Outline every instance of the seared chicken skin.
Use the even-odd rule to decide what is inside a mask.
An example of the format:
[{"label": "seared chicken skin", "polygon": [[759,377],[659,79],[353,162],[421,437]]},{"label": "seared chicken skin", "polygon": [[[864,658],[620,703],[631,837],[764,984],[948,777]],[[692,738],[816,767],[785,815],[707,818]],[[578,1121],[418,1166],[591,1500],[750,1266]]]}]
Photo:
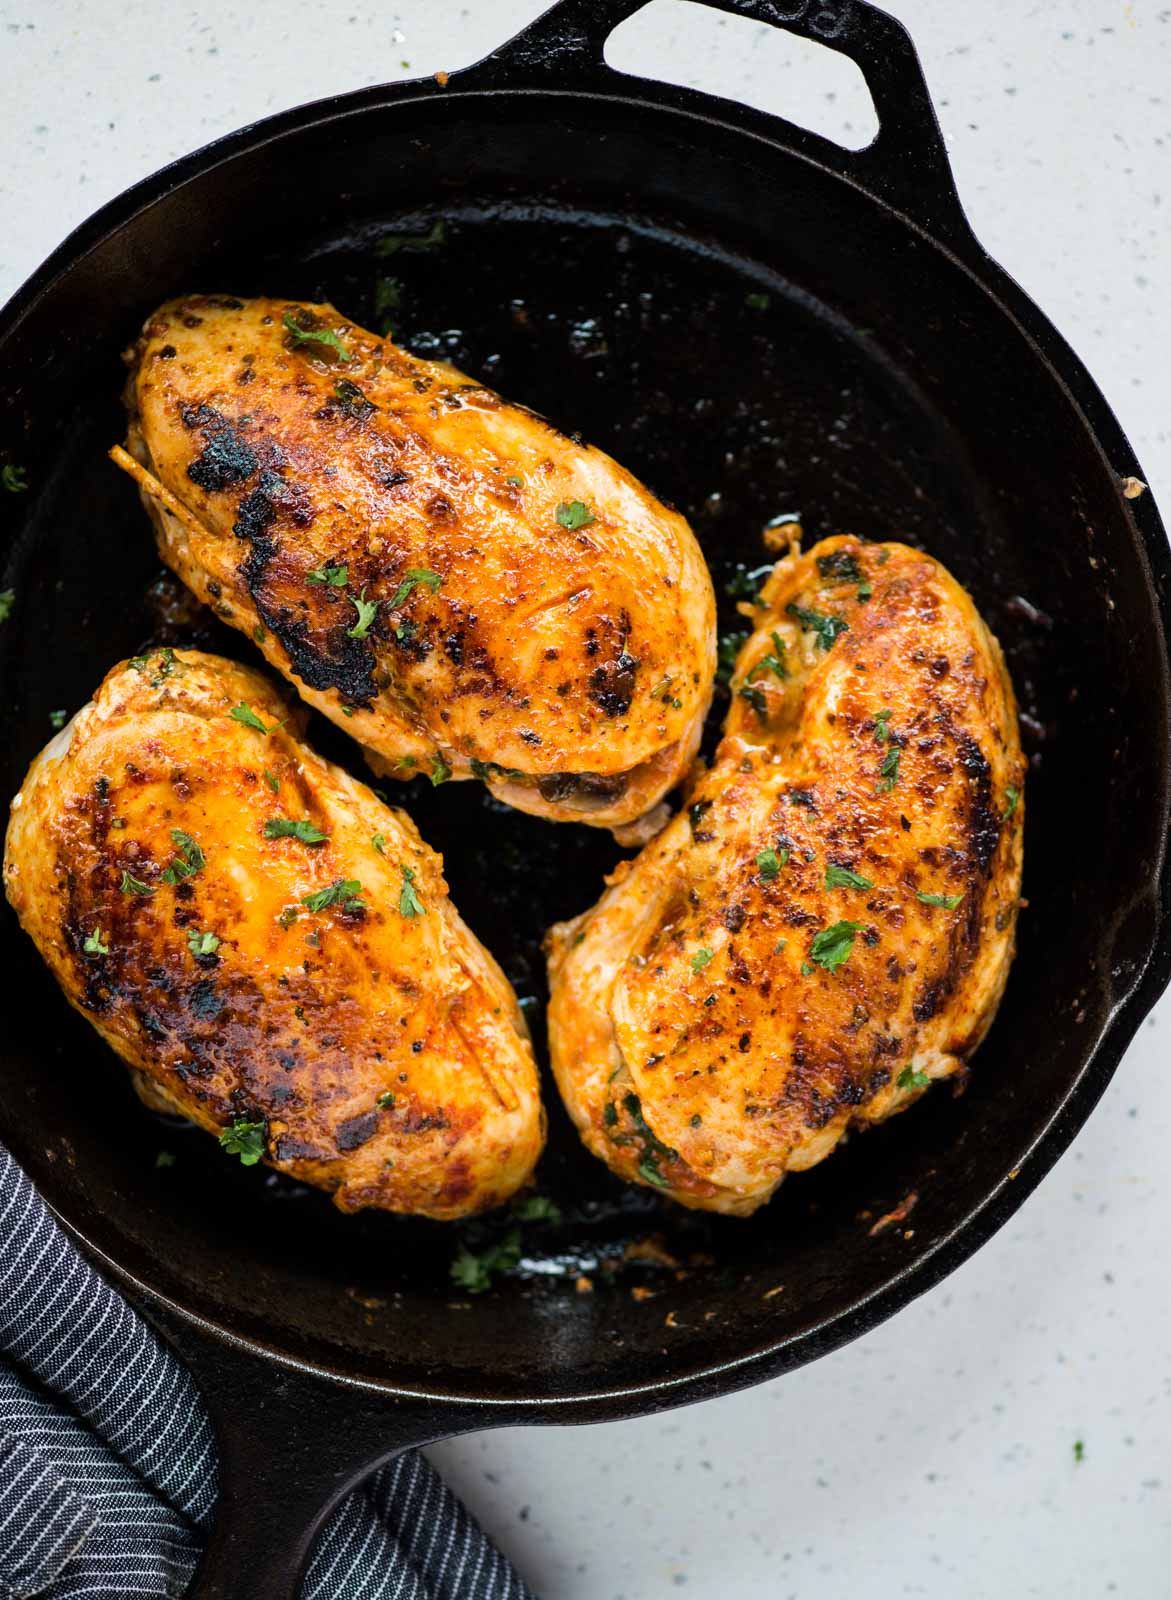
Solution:
[{"label": "seared chicken skin", "polygon": [[778,563],[754,606],[755,629],[737,658],[726,730],[713,765],[692,789],[689,806],[632,862],[621,865],[596,908],[551,932],[550,1046],[559,1089],[587,1146],[624,1178],[653,1186],[688,1206],[746,1216],[768,1200],[785,1174],[822,1161],[850,1128],[878,1122],[918,1098],[929,1081],[960,1073],[993,1020],[1011,961],[1021,873],[1024,770],[1013,693],[1000,650],[966,594],[937,562],[905,546],[836,538]]},{"label": "seared chicken skin", "polygon": [[714,672],[714,601],[708,573],[690,528],[609,457],[570,439],[450,367],[418,359],[348,322],[330,306],[203,296],[168,303],[149,320],[132,356],[129,449],[114,456],[138,478],[164,560],[219,616],[255,637],[268,660],[295,683],[299,693],[367,747],[375,769],[392,776],[479,777],[504,801],[538,816],[618,827],[636,822],[683,776],[697,748]]},{"label": "seared chicken skin", "polygon": [[68,998],[133,1070],[143,1099],[220,1134],[227,1150],[326,1189],[345,1212],[370,1207],[452,1219],[502,1202],[529,1178],[542,1146],[543,1124],[534,1059],[513,991],[449,901],[440,858],[423,843],[410,820],[304,745],[293,726],[301,715],[257,673],[201,652],[163,650],[115,667],[89,703],[36,759],[13,806],[4,865],[7,897]]}]

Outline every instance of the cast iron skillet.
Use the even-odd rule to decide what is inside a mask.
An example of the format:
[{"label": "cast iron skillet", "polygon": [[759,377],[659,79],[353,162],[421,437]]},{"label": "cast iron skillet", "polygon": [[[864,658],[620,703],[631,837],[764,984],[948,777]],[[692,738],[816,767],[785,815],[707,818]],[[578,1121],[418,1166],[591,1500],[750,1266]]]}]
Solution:
[{"label": "cast iron skillet", "polygon": [[[104,452],[121,434],[119,351],[158,300],[187,289],[325,296],[364,320],[380,273],[400,281],[396,334],[418,352],[439,352],[613,452],[694,520],[719,586],[764,560],[759,529],[771,515],[800,512],[809,538],[840,530],[923,543],[968,585],[1009,652],[1031,759],[1022,945],[1001,1013],[962,1099],[942,1093],[798,1179],[750,1223],[697,1218],[619,1185],[579,1148],[550,1090],[552,1141],[539,1178],[565,1220],[524,1225],[522,1266],[479,1298],[460,1294],[447,1276],[458,1230],[386,1217],[340,1218],[322,1197],[224,1159],[212,1140],[153,1119],[90,1028],[70,1013],[7,910],[0,949],[8,990],[0,1135],[90,1253],[155,1319],[193,1367],[220,1433],[221,1515],[194,1593],[287,1600],[325,1510],[374,1463],[409,1445],[474,1427],[618,1418],[719,1394],[788,1370],[855,1337],[939,1280],[1002,1224],[1070,1141],[1171,972],[1171,877],[1168,873],[1168,552],[1151,496],[1124,500],[1118,481],[1139,468],[1103,398],[1069,347],[973,239],[958,202],[917,60],[901,26],[859,0],[721,0],[721,5],[840,48],[863,68],[882,124],[874,144],[857,154],[750,109],[615,73],[602,62],[603,41],[639,0],[565,0],[492,57],[446,82],[404,83],[321,102],[232,135],[142,183],[81,227],[33,277],[0,318],[0,457],[28,469],[29,493],[2,497],[15,609],[0,638],[7,793],[49,733],[49,710],[80,705],[114,661],[150,641],[197,642],[247,657],[247,642],[168,600],[141,509]],[[446,860],[456,902],[508,968],[542,1033],[539,937],[547,922],[591,903],[616,852],[599,834],[505,813],[471,784],[403,795]],[[378,257],[377,238],[425,231],[446,218],[444,242]],[[312,737],[360,770],[353,747],[319,723]],[[873,1234],[873,1223],[914,1193],[914,1214]],[[507,1217],[473,1227],[473,1246],[501,1238]]]}]

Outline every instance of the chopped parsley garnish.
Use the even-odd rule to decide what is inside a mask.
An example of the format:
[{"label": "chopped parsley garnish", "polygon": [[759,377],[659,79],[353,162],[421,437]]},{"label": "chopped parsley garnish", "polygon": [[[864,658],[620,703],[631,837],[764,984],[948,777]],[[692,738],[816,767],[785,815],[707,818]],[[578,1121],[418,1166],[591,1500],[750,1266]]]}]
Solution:
[{"label": "chopped parsley garnish", "polygon": [[265,642],[268,636],[267,630],[262,623],[258,623],[254,629],[252,635],[255,641],[259,644]]},{"label": "chopped parsley garnish", "polygon": [[965,894],[950,896],[945,894],[917,892],[917,899],[926,905],[942,907],[949,910],[955,910],[963,899]]},{"label": "chopped parsley garnish", "polygon": [[380,602],[376,600],[368,602],[365,598],[366,590],[364,586],[359,596],[350,595],[351,603],[357,608],[358,618],[353,627],[345,631],[348,637],[356,639],[365,638],[376,616]]},{"label": "chopped parsley garnish", "polygon": [[785,660],[786,646],[774,629],[771,634],[774,650],[760,658],[749,671],[746,682],[751,683],[760,674],[768,672],[780,679],[788,679],[789,673]]},{"label": "chopped parsley garnish", "polygon": [[414,887],[416,875],[413,869],[400,863],[403,879],[399,902],[399,914],[408,918],[424,915],[425,909]]},{"label": "chopped parsley garnish", "polygon": [[0,622],[6,621],[12,613],[15,600],[15,592],[12,588],[0,592]]},{"label": "chopped parsley garnish", "polygon": [[901,757],[901,748],[892,745],[885,756],[879,768],[879,792],[888,793],[894,788],[899,776]]},{"label": "chopped parsley garnish", "polygon": [[286,906],[280,914],[278,920],[281,927],[287,931],[297,920],[299,915],[299,911],[297,907],[291,906]]},{"label": "chopped parsley garnish", "polygon": [[719,636],[717,656],[716,682],[720,684],[728,683],[732,677],[739,652],[748,635],[747,630],[739,630]]},{"label": "chopped parsley garnish", "polygon": [[754,291],[746,294],[743,302],[748,309],[759,312],[767,311],[772,300],[768,293]]},{"label": "chopped parsley garnish", "polygon": [[826,889],[843,888],[866,890],[874,888],[872,881],[846,867],[833,863],[827,865],[825,876],[825,885]]},{"label": "chopped parsley garnish", "polygon": [[303,344],[320,345],[330,348],[343,361],[351,361],[351,355],[349,350],[335,333],[327,329],[320,330],[301,326],[296,320],[291,312],[286,312],[283,318],[283,325],[294,340],[294,348]]},{"label": "chopped parsley garnish", "polygon": [[64,709],[56,709],[49,712],[49,717],[50,725],[54,730],[59,731],[64,727],[68,719],[68,712]]},{"label": "chopped parsley garnish", "polygon": [[28,487],[26,470],[9,462],[0,471],[0,483],[5,491],[12,493],[18,493],[26,491]]},{"label": "chopped parsley garnish", "polygon": [[384,1091],[378,1095],[375,1102],[378,1107],[384,1109],[393,1109],[395,1102],[395,1094],[391,1091]]},{"label": "chopped parsley garnish", "polygon": [[385,855],[386,847],[386,842],[385,837],[381,832],[377,832],[372,835],[371,843],[376,852],[381,855]]},{"label": "chopped parsley garnish", "polygon": [[83,952],[88,955],[109,955],[109,944],[105,942],[104,931],[99,927],[86,937],[83,942]]},{"label": "chopped parsley garnish", "polygon": [[790,854],[789,849],[784,847],[778,852],[777,848],[769,847],[757,854],[756,861],[762,881],[770,881],[776,877],[783,866],[787,863]]},{"label": "chopped parsley garnish", "polygon": [[714,958],[712,950],[702,947],[690,957],[690,966],[693,973],[697,974],[705,968]]},{"label": "chopped parsley garnish", "polygon": [[380,238],[375,245],[375,253],[382,257],[390,257],[402,251],[409,253],[431,250],[444,244],[446,236],[446,223],[444,219],[437,218],[426,233],[421,235],[396,232],[387,234]]},{"label": "chopped parsley garnish", "polygon": [[878,743],[886,743],[889,737],[889,724],[892,714],[891,710],[885,709],[875,715],[874,737]]},{"label": "chopped parsley garnish", "polygon": [[520,1226],[514,1226],[496,1243],[475,1253],[463,1244],[451,1263],[449,1271],[452,1281],[469,1294],[481,1294],[490,1287],[494,1275],[514,1268],[521,1258],[522,1240]]},{"label": "chopped parsley garnish", "polygon": [[259,1162],[264,1152],[266,1128],[265,1122],[238,1119],[220,1133],[219,1140],[220,1146],[228,1154],[237,1155],[242,1165],[251,1166]]},{"label": "chopped parsley garnish", "polygon": [[767,697],[763,690],[750,684],[744,684],[736,692],[738,697],[743,699],[750,704],[762,722],[768,722],[768,706]]},{"label": "chopped parsley garnish", "polygon": [[1080,1439],[1074,1441],[1073,1448],[1074,1461],[1077,1463],[1083,1462],[1085,1457],[1085,1450],[1084,1441]]},{"label": "chopped parsley garnish", "polygon": [[515,1216],[522,1222],[550,1222],[555,1223],[561,1220],[561,1210],[551,1198],[538,1194],[531,1194],[513,1203],[512,1209]]},{"label": "chopped parsley garnish", "polygon": [[388,602],[388,609],[393,610],[401,606],[416,586],[425,585],[433,593],[439,589],[443,581],[442,575],[426,569],[407,569],[398,588]]},{"label": "chopped parsley garnish", "polygon": [[263,831],[264,837],[271,839],[294,838],[305,844],[314,845],[324,842],[329,836],[314,824],[306,819],[292,819],[285,817],[270,818],[265,824]]},{"label": "chopped parsley garnish", "polygon": [[232,707],[229,714],[231,718],[244,725],[266,735],[276,730],[266,727],[259,717],[244,702]]},{"label": "chopped parsley garnish", "polygon": [[452,775],[451,769],[442,756],[437,753],[433,758],[429,776],[432,786],[436,787],[450,779]]},{"label": "chopped parsley garnish", "polygon": [[157,891],[154,887],[132,876],[129,871],[124,869],[120,886],[120,892],[128,895],[151,896]]},{"label": "chopped parsley garnish", "polygon": [[470,758],[470,766],[473,776],[481,781],[487,782],[504,778],[514,780],[523,780],[527,775],[516,769],[509,769],[495,762],[485,762],[476,758]]},{"label": "chopped parsley garnish", "polygon": [[274,794],[279,793],[280,785],[280,780],[266,767],[263,771],[263,776],[267,785]]},{"label": "chopped parsley garnish", "polygon": [[306,581],[317,584],[323,584],[331,587],[344,588],[348,583],[348,563],[336,565],[325,564],[308,572],[306,576]]},{"label": "chopped parsley garnish", "polygon": [[190,953],[196,957],[200,957],[213,955],[219,947],[221,941],[214,932],[197,930],[192,928],[187,931],[187,940]]},{"label": "chopped parsley garnish", "polygon": [[791,602],[786,608],[787,613],[794,616],[803,628],[816,634],[818,648],[827,652],[831,649],[837,638],[843,633],[849,631],[849,626],[845,619],[835,615],[825,615]]},{"label": "chopped parsley garnish", "polygon": [[556,520],[562,526],[572,531],[588,526],[598,520],[589,506],[582,501],[561,502],[556,509]]},{"label": "chopped parsley garnish", "polygon": [[[656,1187],[667,1188],[669,1183],[660,1170],[659,1161],[675,1162],[678,1153],[660,1140],[646,1121],[638,1094],[631,1092],[623,1097],[623,1106],[633,1125],[636,1133],[643,1141],[644,1151],[637,1168],[639,1175]],[[615,1143],[621,1144],[627,1142],[627,1135],[611,1135]]]},{"label": "chopped parsley garnish", "polygon": [[926,1087],[930,1081],[928,1075],[909,1064],[902,1070],[897,1080],[897,1087],[904,1089],[917,1089]]},{"label": "chopped parsley garnish", "polygon": [[516,487],[521,487],[525,484],[522,476],[515,474],[510,474],[505,476],[505,482],[510,485]]},{"label": "chopped parsley garnish", "polygon": [[380,332],[385,336],[391,335],[391,318],[400,309],[402,298],[402,287],[400,281],[393,276],[385,275],[375,280],[373,312]]},{"label": "chopped parsley garnish", "polygon": [[202,849],[192,836],[178,829],[172,829],[171,838],[177,849],[177,854],[161,875],[161,881],[170,884],[176,884],[198,873],[207,863]]},{"label": "chopped parsley garnish", "polygon": [[1006,808],[1002,820],[1007,821],[1015,814],[1020,798],[1020,790],[1014,786],[1009,786],[1006,791]]},{"label": "chopped parsley garnish", "polygon": [[154,1164],[156,1170],[164,1170],[175,1166],[176,1158],[172,1152],[165,1150],[159,1150],[156,1155]]},{"label": "chopped parsley garnish", "polygon": [[854,555],[850,551],[838,550],[817,558],[817,566],[821,576],[851,582],[861,581],[864,575]]},{"label": "chopped parsley garnish", "polygon": [[645,1154],[640,1160],[636,1169],[639,1175],[656,1187],[669,1188],[670,1184],[659,1168],[657,1155],[653,1151]]},{"label": "chopped parsley garnish", "polygon": [[864,924],[848,921],[840,921],[816,933],[812,941],[809,954],[811,962],[832,973],[837,971],[848,960],[854,944],[856,934],[863,930]]},{"label": "chopped parsley garnish", "polygon": [[746,600],[756,602],[763,579],[767,578],[774,570],[772,564],[766,564],[750,570],[740,567],[726,583],[725,592],[728,597],[734,600]]},{"label": "chopped parsley garnish", "polygon": [[857,598],[860,603],[866,603],[872,596],[873,592],[873,588],[869,580],[863,580],[857,591]]},{"label": "chopped parsley garnish", "polygon": [[[169,647],[164,647],[154,652],[154,675],[150,680],[150,687],[160,687],[163,682],[177,667],[174,650]],[[151,661],[151,651],[129,659],[128,666],[141,674],[145,673]]]},{"label": "chopped parsley garnish", "polygon": [[344,912],[354,912],[366,909],[366,904],[361,898],[361,885],[358,880],[340,879],[325,888],[301,897],[303,903],[311,913],[317,913],[333,905],[340,904]]}]

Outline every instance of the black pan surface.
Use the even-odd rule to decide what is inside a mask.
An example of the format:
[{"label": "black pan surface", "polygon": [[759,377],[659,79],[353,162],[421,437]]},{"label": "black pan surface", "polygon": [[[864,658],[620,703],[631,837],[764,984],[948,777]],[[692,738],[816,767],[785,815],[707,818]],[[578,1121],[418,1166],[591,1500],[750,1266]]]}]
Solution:
[{"label": "black pan surface", "polygon": [[[770,518],[799,515],[809,541],[839,531],[920,544],[953,569],[1004,644],[1020,698],[1030,769],[1021,946],[1001,1012],[962,1097],[942,1092],[798,1178],[749,1222],[696,1216],[621,1185],[581,1149],[549,1083],[550,1141],[538,1178],[562,1220],[522,1224],[521,1264],[474,1300],[453,1287],[449,1263],[462,1242],[481,1249],[519,1224],[508,1214],[457,1228],[383,1216],[340,1217],[321,1194],[225,1160],[212,1139],[142,1109],[117,1061],[63,1001],[6,907],[0,925],[9,1002],[0,1081],[0,1136],[97,1257],[185,1321],[361,1389],[451,1403],[414,1430],[419,1437],[488,1422],[621,1415],[766,1377],[834,1347],[933,1282],[1006,1218],[1082,1122],[1169,971],[1167,553],[1151,498],[1125,500],[1118,479],[1139,469],[1089,376],[1037,311],[980,251],[958,210],[914,58],[896,24],[860,5],[836,41],[887,80],[876,100],[899,159],[883,170],[755,113],[608,74],[599,41],[628,3],[605,7],[564,5],[499,58],[440,86],[405,84],[307,108],[220,143],[116,202],[64,246],[0,319],[0,458],[26,467],[31,490],[0,507],[14,612],[0,632],[3,784],[14,793],[57,708],[77,709],[116,660],[152,643],[194,644],[251,660],[250,643],[186,600],[160,567],[133,489],[104,456],[122,433],[120,351],[157,301],[186,289],[328,298],[353,319],[374,323],[378,280],[395,279],[394,335],[415,353],[443,357],[613,453],[690,518],[714,572],[725,632],[740,626],[733,597],[768,558],[760,534]],[[393,789],[445,860],[455,902],[513,979],[540,1041],[545,991],[540,945],[545,926],[590,904],[620,853],[605,834],[513,814],[470,783]],[[311,740],[362,776],[358,748],[317,718]],[[908,1217],[874,1228],[906,1201]]]}]

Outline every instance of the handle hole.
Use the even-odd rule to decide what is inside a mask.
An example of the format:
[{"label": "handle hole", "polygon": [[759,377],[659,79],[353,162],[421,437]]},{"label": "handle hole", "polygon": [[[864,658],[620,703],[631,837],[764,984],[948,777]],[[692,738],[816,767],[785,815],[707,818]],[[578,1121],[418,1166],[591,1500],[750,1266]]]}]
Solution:
[{"label": "handle hole", "polygon": [[826,46],[741,15],[727,14],[688,0],[653,0],[618,26],[605,43],[605,60],[616,71],[703,91],[779,115],[852,151],[867,147],[878,133],[879,120],[861,69],[848,57]]}]

